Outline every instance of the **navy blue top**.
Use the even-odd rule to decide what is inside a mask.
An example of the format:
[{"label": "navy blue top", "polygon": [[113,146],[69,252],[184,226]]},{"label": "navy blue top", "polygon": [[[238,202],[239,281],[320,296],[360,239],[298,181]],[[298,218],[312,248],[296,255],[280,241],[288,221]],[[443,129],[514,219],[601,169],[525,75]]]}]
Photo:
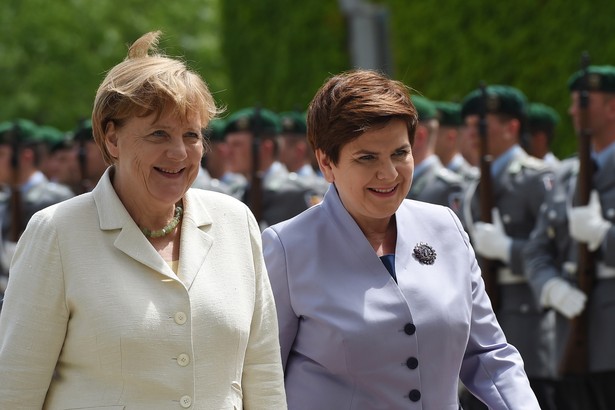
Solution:
[{"label": "navy blue top", "polygon": [[380,257],[381,260],[395,281],[397,282],[397,280],[395,270],[395,254],[387,254],[389,255],[384,255]]}]

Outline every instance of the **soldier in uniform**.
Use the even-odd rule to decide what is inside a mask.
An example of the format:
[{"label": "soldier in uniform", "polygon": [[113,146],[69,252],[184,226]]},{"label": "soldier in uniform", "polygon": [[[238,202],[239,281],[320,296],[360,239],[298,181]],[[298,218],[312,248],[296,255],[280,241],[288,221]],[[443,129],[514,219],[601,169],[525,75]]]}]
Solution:
[{"label": "soldier in uniform", "polygon": [[468,182],[475,180],[479,177],[479,171],[477,167],[469,163],[463,156],[460,151],[460,145],[462,137],[460,129],[463,125],[463,121],[461,117],[461,106],[459,103],[444,101],[435,101],[434,104],[437,110],[437,115],[439,126],[438,134],[435,147],[435,153],[446,168],[458,174]]},{"label": "soldier in uniform", "polygon": [[79,122],[73,133],[73,141],[77,148],[77,156],[79,164],[80,174],[80,193],[89,192],[95,187],[107,168],[107,165],[100,150],[94,140],[92,130],[92,124],[90,118]]},{"label": "soldier in uniform", "polygon": [[551,165],[555,168],[560,165],[560,161],[551,151],[551,146],[555,136],[555,130],[560,120],[559,114],[552,108],[542,103],[534,102],[528,104],[528,130],[523,139],[524,147],[529,154],[537,158],[543,159],[547,163]]},{"label": "soldier in uniform", "polygon": [[[588,206],[571,207],[579,165],[577,159],[568,161],[567,172],[561,172],[561,182],[545,204],[525,252],[526,269],[532,286],[542,306],[556,310],[558,319],[557,334],[558,350],[557,361],[561,360],[563,348],[569,337],[569,319],[574,318],[586,309],[589,321],[588,342],[589,353],[588,372],[585,377],[563,378],[558,385],[558,401],[561,409],[590,409],[603,410],[615,408],[615,333],[613,325],[615,318],[615,232],[612,225],[615,221],[615,66],[588,66],[588,127],[591,131],[592,156],[596,164],[592,182],[593,195]],[[578,243],[587,244],[596,265],[594,284],[590,294],[586,295],[576,287],[577,255]],[[576,131],[580,132],[580,95],[582,71],[573,74],[568,83],[571,94],[571,105],[569,111]]]},{"label": "soldier in uniform", "polygon": [[279,114],[281,126],[281,132],[278,139],[279,149],[278,160],[286,167],[289,172],[289,178],[294,179],[309,188],[312,188],[323,195],[328,188],[329,184],[320,173],[316,172],[313,166],[314,160],[314,153],[307,140],[307,126],[305,113],[301,113],[297,111],[287,111]]},{"label": "soldier in uniform", "polygon": [[42,142],[38,137],[37,126],[29,120],[21,119],[0,124],[0,224],[0,296],[4,292],[8,275],[8,270],[15,246],[27,223],[34,213],[48,206],[74,196],[74,194],[67,186],[49,181],[39,168]]},{"label": "soldier in uniform", "polygon": [[[497,273],[497,283],[498,303],[494,308],[508,341],[518,349],[524,360],[526,373],[543,409],[552,409],[555,372],[553,365],[554,343],[554,316],[552,312],[545,311],[537,304],[526,279],[522,254],[535,223],[546,194],[552,189],[553,173],[542,161],[528,155],[519,145],[527,114],[527,100],[522,92],[510,86],[493,85],[486,88],[486,102],[479,88],[466,96],[462,103],[462,114],[469,137],[473,139],[473,147],[479,148],[479,125],[483,106],[487,110],[485,115],[488,152],[481,154],[493,157],[491,167],[492,195],[490,199],[494,213],[493,223],[480,222],[479,180],[469,186],[464,196],[463,213],[464,223],[470,234],[476,253],[484,258],[492,261]],[[471,399],[468,408],[481,408],[472,404]]]},{"label": "soldier in uniform", "polygon": [[277,160],[278,150],[277,139],[281,129],[279,117],[276,113],[264,108],[254,108],[250,107],[238,111],[232,114],[227,118],[224,130],[229,156],[229,171],[244,175],[246,182],[243,187],[241,198],[250,206],[255,206],[250,201],[254,194],[251,190],[254,177],[258,176],[261,183],[261,202],[258,206],[262,215],[256,215],[262,229],[275,223],[291,218],[321,200],[324,193],[317,188],[309,187],[302,183],[296,178],[291,178],[287,169]]},{"label": "soldier in uniform", "polygon": [[418,112],[419,120],[412,148],[415,166],[413,180],[410,190],[407,196],[408,199],[413,199],[449,207],[458,213],[464,187],[464,181],[460,176],[445,168],[435,153],[436,140],[439,126],[436,107],[431,101],[424,97],[417,95],[412,95],[412,101]]},{"label": "soldier in uniform", "polygon": [[296,111],[288,111],[279,113],[282,130],[279,137],[279,161],[284,164],[289,172],[293,172],[300,176],[315,176],[316,172],[312,166],[313,160],[313,153],[307,141],[307,131],[306,120],[304,114]]},{"label": "soldier in uniform", "polygon": [[227,154],[226,143],[224,139],[224,130],[225,124],[223,119],[215,118],[209,122],[208,126],[202,131],[204,136],[206,148],[197,177],[191,187],[201,189],[210,190],[227,194],[239,198],[242,188],[245,184],[245,178],[240,175],[228,172]]}]

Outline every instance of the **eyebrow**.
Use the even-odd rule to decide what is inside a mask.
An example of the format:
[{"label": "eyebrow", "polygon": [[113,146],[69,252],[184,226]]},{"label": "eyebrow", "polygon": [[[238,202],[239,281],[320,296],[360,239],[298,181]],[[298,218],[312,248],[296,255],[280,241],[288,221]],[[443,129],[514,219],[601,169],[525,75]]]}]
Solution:
[{"label": "eyebrow", "polygon": [[[353,155],[357,155],[368,154],[376,155],[379,153],[378,152],[366,150],[364,149],[360,149],[360,150],[353,152]],[[411,144],[407,143],[409,144],[405,144],[394,149],[393,152],[403,149],[411,148]]]}]

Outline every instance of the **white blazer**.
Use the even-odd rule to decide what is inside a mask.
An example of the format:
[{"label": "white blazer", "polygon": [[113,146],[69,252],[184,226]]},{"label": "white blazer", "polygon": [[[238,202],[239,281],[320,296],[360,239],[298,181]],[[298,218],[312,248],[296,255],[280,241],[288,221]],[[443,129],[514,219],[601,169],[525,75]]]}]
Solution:
[{"label": "white blazer", "polygon": [[85,194],[45,209],[33,217],[19,243],[13,260],[5,301],[0,317],[0,409],[7,409],[227,409],[283,409],[285,404],[274,303],[261,252],[260,231],[247,207],[230,196],[208,191],[191,189],[185,194],[178,276],[174,273],[143,235],[118,198],[111,184],[108,170],[91,194]]},{"label": "white blazer", "polygon": [[[487,296],[475,256],[459,220],[449,208],[405,199],[396,213],[397,237],[395,257],[396,283],[340,200],[336,190],[332,184],[321,203],[292,219],[270,227],[263,232],[263,250],[277,305],[288,408],[292,410],[309,409],[399,409],[458,410],[458,378],[492,409],[540,409],[524,371],[522,359],[515,348],[508,344],[498,324]],[[434,264],[423,264],[413,255],[415,246],[425,242],[437,252]]]}]

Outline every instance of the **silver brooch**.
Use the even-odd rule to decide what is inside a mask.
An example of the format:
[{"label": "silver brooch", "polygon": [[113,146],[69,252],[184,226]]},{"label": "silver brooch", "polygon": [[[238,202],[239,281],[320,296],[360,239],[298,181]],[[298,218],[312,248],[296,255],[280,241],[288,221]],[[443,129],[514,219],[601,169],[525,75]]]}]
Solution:
[{"label": "silver brooch", "polygon": [[437,255],[435,250],[429,245],[425,243],[421,242],[415,246],[413,250],[413,256],[422,264],[430,265],[434,264]]}]

